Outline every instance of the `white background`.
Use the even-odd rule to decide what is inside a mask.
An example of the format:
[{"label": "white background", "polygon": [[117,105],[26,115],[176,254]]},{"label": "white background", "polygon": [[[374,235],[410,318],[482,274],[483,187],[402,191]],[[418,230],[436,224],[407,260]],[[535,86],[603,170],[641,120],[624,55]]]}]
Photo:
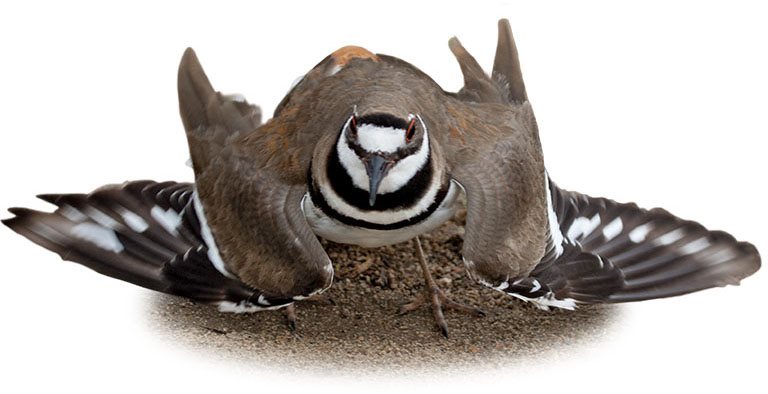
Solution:
[{"label": "white background", "polygon": [[[217,90],[243,93],[269,114],[295,79],[336,48],[350,43],[400,57],[423,69],[447,90],[459,89],[460,72],[447,47],[448,38],[456,34],[485,67],[492,65],[498,17],[509,17],[518,45],[528,92],[537,115],[550,175],[563,187],[648,206],[660,206],[712,228],[725,229],[766,253],[766,146],[768,95],[768,15],[757,3],[726,2],[678,4],[639,2],[634,5],[584,2],[391,2],[316,2],[309,4],[222,3],[211,7],[188,2],[171,5],[36,3],[0,7],[1,208],[20,205],[45,208],[32,197],[43,192],[86,192],[102,184],[140,178],[191,180],[175,94],[176,66],[185,47],[193,45]],[[422,390],[429,387],[447,391],[591,391],[632,392],[680,389],[696,391],[765,392],[766,306],[768,284],[762,271],[737,288],[717,289],[681,298],[627,305],[608,340],[572,350],[572,356],[533,362],[531,368],[468,370],[452,375],[339,378],[330,369],[325,377],[273,371],[256,366],[212,361],[204,354],[186,351],[162,340],[146,326],[149,292],[98,275],[56,257],[2,227],[0,258],[0,392],[15,392],[35,389],[93,391],[173,390],[258,392],[285,391]]]}]

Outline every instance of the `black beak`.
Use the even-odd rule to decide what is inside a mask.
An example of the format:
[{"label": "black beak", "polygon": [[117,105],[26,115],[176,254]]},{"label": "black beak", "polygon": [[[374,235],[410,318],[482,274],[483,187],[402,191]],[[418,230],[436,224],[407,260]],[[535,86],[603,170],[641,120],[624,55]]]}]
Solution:
[{"label": "black beak", "polygon": [[377,154],[372,154],[365,162],[369,180],[369,203],[372,207],[375,203],[377,193],[380,183],[391,167],[391,163],[383,157]]}]

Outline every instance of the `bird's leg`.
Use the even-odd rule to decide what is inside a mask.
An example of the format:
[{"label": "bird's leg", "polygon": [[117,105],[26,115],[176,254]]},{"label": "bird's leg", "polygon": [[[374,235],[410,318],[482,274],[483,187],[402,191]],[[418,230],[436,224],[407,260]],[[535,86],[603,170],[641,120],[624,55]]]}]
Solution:
[{"label": "bird's leg", "polygon": [[419,308],[428,302],[430,303],[437,326],[445,337],[448,337],[448,328],[443,313],[443,308],[447,309],[451,309],[477,316],[484,316],[485,312],[480,309],[460,303],[454,301],[448,298],[435,282],[431,274],[427,265],[420,239],[417,236],[415,239],[419,261],[425,280],[425,292],[409,303],[404,305],[399,309],[398,314],[402,315],[413,311]]},{"label": "bird's leg", "polygon": [[292,303],[284,308],[282,308],[288,327],[291,332],[296,332],[296,310],[295,303]]}]

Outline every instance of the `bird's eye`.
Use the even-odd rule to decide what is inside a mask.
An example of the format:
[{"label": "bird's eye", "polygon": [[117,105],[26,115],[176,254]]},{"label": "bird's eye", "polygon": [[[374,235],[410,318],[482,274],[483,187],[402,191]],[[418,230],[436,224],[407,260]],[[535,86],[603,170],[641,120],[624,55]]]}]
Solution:
[{"label": "bird's eye", "polygon": [[416,128],[416,119],[414,118],[415,119],[411,119],[405,134],[405,138],[406,142],[410,142],[413,138],[415,134]]},{"label": "bird's eye", "polygon": [[348,130],[349,128],[349,134],[354,137],[356,136],[358,131],[357,124],[357,120],[355,115],[352,115],[350,120],[349,123]]}]

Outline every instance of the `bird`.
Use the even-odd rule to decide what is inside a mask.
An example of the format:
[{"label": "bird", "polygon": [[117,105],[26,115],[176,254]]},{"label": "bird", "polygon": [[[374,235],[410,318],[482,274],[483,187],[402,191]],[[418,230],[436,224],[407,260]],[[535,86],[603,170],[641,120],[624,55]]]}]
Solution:
[{"label": "bird", "polygon": [[508,19],[498,22],[498,39],[492,71],[488,74],[455,36],[448,43],[463,75],[463,87],[457,92],[447,92],[423,71],[401,59],[355,46],[345,46],[328,55],[294,84],[265,123],[260,108],[238,95],[216,92],[191,47],[184,52],[178,70],[179,109],[188,144],[195,182],[132,181],[104,186],[86,194],[42,194],[37,197],[56,206],[52,212],[10,207],[11,217],[1,222],[38,245],[102,274],[153,290],[216,305],[221,312],[244,313],[282,309],[295,330],[294,302],[319,295],[332,286],[335,268],[319,239],[371,248],[412,241],[426,283],[422,294],[399,309],[400,315],[425,307],[431,308],[438,331],[448,338],[444,309],[483,317],[483,309],[451,300],[431,276],[419,237],[467,210],[461,253],[467,275],[477,283],[546,310],[554,308],[572,310],[580,304],[621,303],[676,296],[719,286],[735,285],[761,268],[761,259],[756,247],[721,231],[713,231],[659,208],[649,209],[562,189],[551,180],[546,169],[538,126],[523,81],[518,52]]}]

